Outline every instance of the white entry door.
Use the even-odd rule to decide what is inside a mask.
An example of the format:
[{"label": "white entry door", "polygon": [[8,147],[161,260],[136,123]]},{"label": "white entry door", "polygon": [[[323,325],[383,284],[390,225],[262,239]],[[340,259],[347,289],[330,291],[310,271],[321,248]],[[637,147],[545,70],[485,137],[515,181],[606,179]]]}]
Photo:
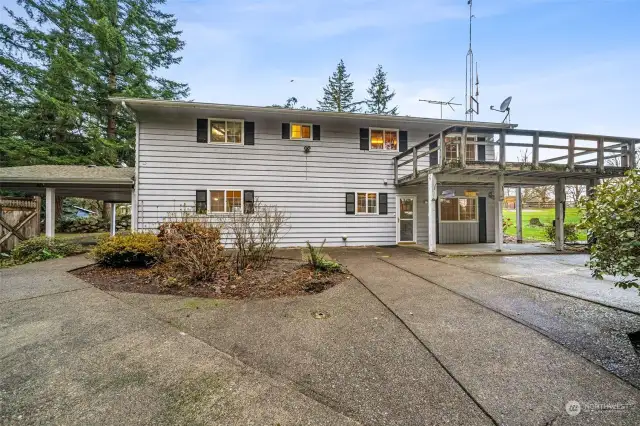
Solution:
[{"label": "white entry door", "polygon": [[417,226],[416,222],[417,214],[417,197],[414,195],[397,195],[396,211],[397,221],[397,243],[415,243],[417,240]]}]

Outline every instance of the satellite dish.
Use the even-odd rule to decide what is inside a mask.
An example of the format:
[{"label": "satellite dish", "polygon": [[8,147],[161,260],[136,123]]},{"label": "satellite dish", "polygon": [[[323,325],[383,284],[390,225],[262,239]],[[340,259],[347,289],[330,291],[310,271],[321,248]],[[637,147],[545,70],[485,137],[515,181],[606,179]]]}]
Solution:
[{"label": "satellite dish", "polygon": [[503,123],[509,119],[509,124],[510,122],[510,104],[512,100],[512,96],[509,96],[502,102],[499,108],[500,109],[495,108],[493,105],[489,107],[491,110],[500,112],[504,113],[506,112],[505,118],[503,119]]}]

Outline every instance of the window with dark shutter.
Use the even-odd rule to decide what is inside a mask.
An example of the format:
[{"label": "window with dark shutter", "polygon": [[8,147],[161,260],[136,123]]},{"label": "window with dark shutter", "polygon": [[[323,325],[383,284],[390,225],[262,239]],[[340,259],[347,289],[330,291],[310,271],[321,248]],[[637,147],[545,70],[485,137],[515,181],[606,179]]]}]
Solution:
[{"label": "window with dark shutter", "polygon": [[196,201],[195,205],[197,214],[206,214],[207,212],[207,191],[205,190],[196,190]]},{"label": "window with dark shutter", "polygon": [[244,213],[246,214],[250,214],[254,213],[254,191],[252,190],[245,190],[244,193]]},{"label": "window with dark shutter", "polygon": [[282,123],[282,139],[289,139],[290,137],[290,123]]},{"label": "window with dark shutter", "polygon": [[387,215],[388,213],[388,200],[387,193],[379,193],[379,214],[382,215]]},{"label": "window with dark shutter", "polygon": [[200,143],[207,143],[208,141],[208,119],[197,119],[197,142]]},{"label": "window with dark shutter", "polygon": [[313,125],[313,139],[314,141],[318,141],[321,140],[321,130],[320,125]]},{"label": "window with dark shutter", "polygon": [[478,155],[478,161],[486,161],[486,146],[484,145],[477,145]]},{"label": "window with dark shutter", "polygon": [[401,131],[403,130],[399,131],[399,152],[404,152],[408,150],[408,132],[406,131]]},{"label": "window with dark shutter", "polygon": [[255,145],[255,123],[253,122],[249,122],[245,121],[244,124],[244,144],[247,145]]},{"label": "window with dark shutter", "polygon": [[369,150],[369,128],[360,128],[360,150]]},{"label": "window with dark shutter", "polygon": [[347,192],[346,195],[346,214],[349,215],[355,215],[355,193],[353,192]]}]

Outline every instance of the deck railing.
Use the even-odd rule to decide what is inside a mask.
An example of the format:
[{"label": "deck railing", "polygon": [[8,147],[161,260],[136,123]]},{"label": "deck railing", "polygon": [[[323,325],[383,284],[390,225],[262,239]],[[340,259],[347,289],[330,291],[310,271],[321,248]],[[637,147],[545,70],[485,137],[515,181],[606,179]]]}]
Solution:
[{"label": "deck railing", "polygon": [[[492,127],[454,126],[432,136],[393,158],[395,184],[411,181],[429,173],[440,172],[448,168],[455,169],[467,168],[498,167],[502,169],[528,166],[532,170],[541,170],[553,168],[569,171],[586,168],[593,169],[604,174],[607,168],[632,168],[636,161],[636,139],[598,135]],[[468,136],[473,134],[487,136],[485,141],[476,143],[485,146],[486,159],[466,159]],[[458,145],[458,156],[454,159],[446,159],[446,147],[451,144]],[[460,136],[454,140],[446,140],[451,135]]]}]

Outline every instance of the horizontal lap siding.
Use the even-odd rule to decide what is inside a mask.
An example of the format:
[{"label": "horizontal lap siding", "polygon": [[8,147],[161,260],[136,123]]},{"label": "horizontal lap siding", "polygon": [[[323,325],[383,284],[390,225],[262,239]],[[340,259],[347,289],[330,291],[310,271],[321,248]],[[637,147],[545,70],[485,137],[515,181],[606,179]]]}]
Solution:
[{"label": "horizontal lap siding", "polygon": [[[359,146],[359,127],[358,123],[321,123],[321,141],[292,141],[281,138],[281,121],[238,117],[255,123],[255,146],[211,145],[196,142],[196,115],[192,118],[141,120],[139,138],[140,165],[138,179],[139,203],[139,229],[154,229],[171,214],[194,207],[196,190],[217,189],[238,189],[255,191],[255,196],[263,203],[277,205],[288,213],[290,228],[281,241],[280,246],[301,246],[309,239],[312,243],[321,243],[326,237],[328,245],[343,245],[342,235],[348,235],[348,245],[382,245],[396,243],[396,191],[393,184],[393,156],[398,153],[360,151]],[[345,215],[345,193],[354,191],[383,192],[388,193],[388,215]],[[409,129],[409,147],[425,139],[429,133]],[[426,219],[424,225],[418,224],[418,237],[426,227]],[[304,154],[303,145],[311,145],[311,153]]]}]

